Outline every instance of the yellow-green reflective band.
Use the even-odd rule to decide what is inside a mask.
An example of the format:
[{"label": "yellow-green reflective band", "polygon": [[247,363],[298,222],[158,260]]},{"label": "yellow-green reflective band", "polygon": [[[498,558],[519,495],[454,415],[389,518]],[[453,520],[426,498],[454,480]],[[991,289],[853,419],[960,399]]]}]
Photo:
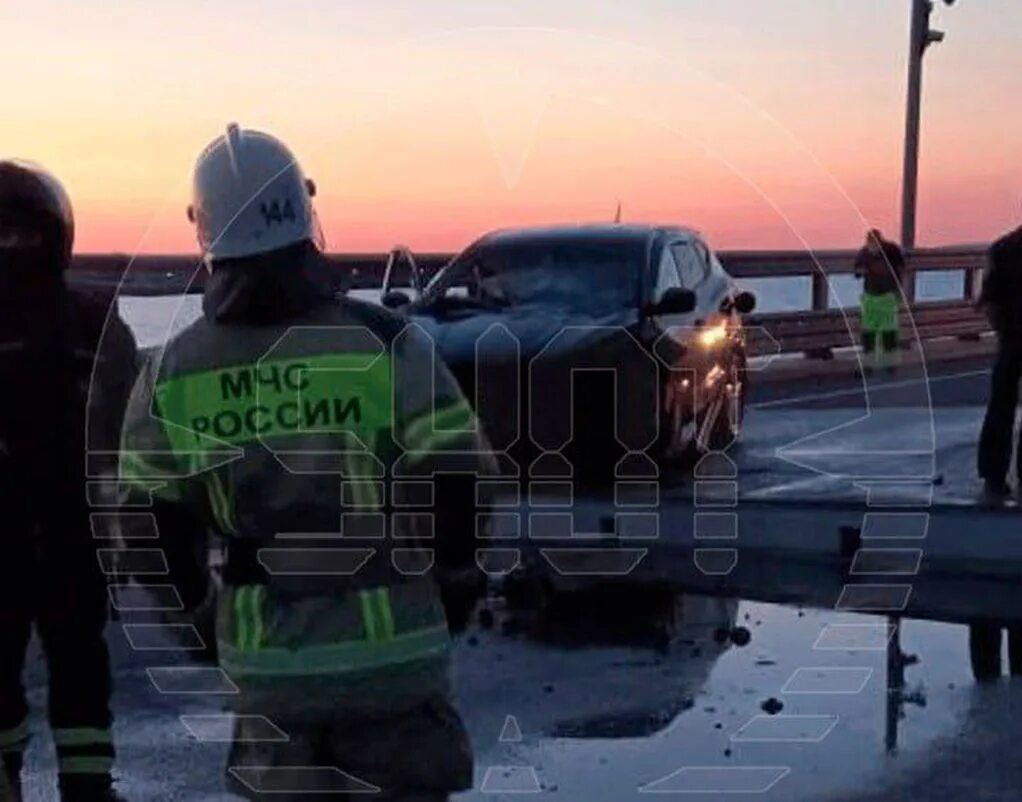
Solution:
[{"label": "yellow-green reflective band", "polygon": [[235,642],[236,648],[241,651],[249,651],[261,648],[264,638],[264,622],[262,610],[266,592],[265,586],[259,585],[249,585],[236,588],[234,592]]},{"label": "yellow-green reflective band", "polygon": [[210,509],[217,526],[222,531],[226,531],[225,524],[222,519],[222,512],[219,507],[219,501],[212,481],[207,481],[206,486]]},{"label": "yellow-green reflective band", "polygon": [[58,746],[85,746],[111,744],[113,740],[111,731],[107,729],[91,728],[61,728],[53,730],[54,743]]},{"label": "yellow-green reflective band", "polygon": [[390,600],[389,588],[381,587],[367,591],[359,591],[359,598],[368,641],[372,642],[389,641],[395,637],[395,625]]},{"label": "yellow-green reflective band", "polygon": [[385,643],[375,643],[362,640],[312,646],[296,650],[270,646],[257,651],[240,651],[229,643],[220,643],[220,666],[232,676],[306,676],[348,673],[429,658],[440,658],[449,654],[450,638],[446,624],[439,624],[434,626],[399,634]]},{"label": "yellow-green reflective band", "polygon": [[131,450],[122,450],[119,455],[119,474],[122,481],[128,482],[141,480],[150,481],[168,479],[171,472],[149,461],[143,456],[143,452]]},{"label": "yellow-green reflective band", "polygon": [[359,597],[362,613],[363,621],[366,632],[366,637],[369,642],[377,642],[379,635],[371,592],[363,590],[359,592]]},{"label": "yellow-green reflective band", "polygon": [[235,591],[234,601],[235,621],[235,635],[236,645],[239,650],[245,650],[247,646],[249,635],[249,631],[245,598],[247,594],[248,586],[240,586]]},{"label": "yellow-green reflective band", "polygon": [[413,451],[427,450],[437,444],[447,442],[475,434],[476,424],[474,412],[468,402],[462,399],[444,408],[427,413],[410,422],[405,429],[405,447]]},{"label": "yellow-green reflective band", "polygon": [[142,456],[142,452],[128,450],[120,451],[119,460],[119,481],[127,486],[151,492],[162,498],[173,501],[181,498],[179,477],[176,471],[162,468],[148,461]]},{"label": "yellow-green reflective band", "polygon": [[355,509],[360,510],[376,510],[382,506],[377,479],[381,478],[378,461],[373,455],[366,452],[347,451],[344,456],[345,468],[344,480],[353,498]]},{"label": "yellow-green reflective band", "polygon": [[453,431],[451,432],[437,432],[417,441],[411,451],[416,452],[432,452],[457,450],[450,447],[461,442],[464,446],[463,450],[468,451],[473,449],[473,442],[467,439],[472,436],[472,432],[462,431]]},{"label": "yellow-green reflective band", "polygon": [[474,414],[473,409],[467,400],[459,400],[458,402],[438,411],[434,421],[434,429],[449,430],[460,430],[475,429]]},{"label": "yellow-green reflective band", "polygon": [[5,730],[0,730],[0,749],[11,747],[23,746],[29,737],[29,726],[27,718],[17,726],[13,728]]},{"label": "yellow-green reflective band", "polygon": [[390,600],[389,588],[383,587],[375,590],[373,594],[376,604],[378,620],[378,629],[381,639],[386,640],[392,640],[395,635],[395,627]]},{"label": "yellow-green reflective band", "polygon": [[58,771],[63,774],[107,774],[111,772],[114,761],[112,757],[92,756],[72,756],[68,757],[61,757],[58,762]]},{"label": "yellow-green reflective band", "polygon": [[264,585],[258,585],[251,588],[249,595],[252,627],[250,647],[257,650],[262,647],[264,636],[264,629],[262,609],[266,590]]},{"label": "yellow-green reflective band", "polygon": [[222,530],[227,533],[238,534],[234,521],[234,510],[219,473],[214,472],[207,475],[208,491],[213,514]]}]

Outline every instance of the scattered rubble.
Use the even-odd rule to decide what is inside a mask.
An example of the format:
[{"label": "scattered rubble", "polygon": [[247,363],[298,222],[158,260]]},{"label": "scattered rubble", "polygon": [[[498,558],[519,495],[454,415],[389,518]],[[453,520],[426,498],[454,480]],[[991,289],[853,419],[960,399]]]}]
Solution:
[{"label": "scattered rubble", "polygon": [[770,697],[761,704],[761,709],[769,715],[776,715],[785,707],[781,701],[774,697]]},{"label": "scattered rubble", "polygon": [[745,647],[751,640],[751,632],[745,627],[739,626],[732,629],[730,633],[730,638],[735,645],[739,647]]}]

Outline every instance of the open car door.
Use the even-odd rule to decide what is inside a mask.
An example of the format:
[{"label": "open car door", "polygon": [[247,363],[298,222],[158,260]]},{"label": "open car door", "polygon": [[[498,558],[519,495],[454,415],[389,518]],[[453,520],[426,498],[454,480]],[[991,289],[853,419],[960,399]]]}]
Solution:
[{"label": "open car door", "polygon": [[[395,246],[389,253],[385,267],[381,291],[381,303],[388,308],[403,306],[420,297],[424,288],[424,283],[422,273],[411,251],[406,246]],[[410,286],[415,298],[410,297],[402,288]]]}]

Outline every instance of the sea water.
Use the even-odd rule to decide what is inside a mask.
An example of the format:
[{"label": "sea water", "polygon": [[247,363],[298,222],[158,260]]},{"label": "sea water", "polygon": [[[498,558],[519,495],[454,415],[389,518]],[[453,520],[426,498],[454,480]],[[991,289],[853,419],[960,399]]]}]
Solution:
[{"label": "sea water", "polygon": [[[119,306],[122,315],[134,332],[140,347],[152,347],[161,343],[196,319],[201,313],[201,296],[192,294],[183,296],[135,297],[125,296],[120,299]],[[741,285],[757,295],[757,312],[792,312],[810,309],[811,281],[809,276],[740,280]],[[935,271],[917,275],[916,294],[917,300],[935,300],[961,298],[964,290],[964,274],[960,271]],[[830,305],[835,308],[858,305],[862,282],[852,276],[842,275],[830,278]],[[350,293],[354,297],[373,302],[378,301],[379,293],[374,290],[357,290]]]}]

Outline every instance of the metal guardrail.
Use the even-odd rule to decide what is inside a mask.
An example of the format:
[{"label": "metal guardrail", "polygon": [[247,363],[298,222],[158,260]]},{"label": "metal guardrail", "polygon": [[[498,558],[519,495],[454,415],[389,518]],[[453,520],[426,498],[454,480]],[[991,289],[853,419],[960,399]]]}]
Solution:
[{"label": "metal guardrail", "polygon": [[[142,255],[134,257],[119,254],[105,255],[76,255],[72,268],[72,280],[81,285],[115,286],[120,279],[120,293],[130,296],[163,295],[201,292],[207,275],[205,268],[196,256],[172,255]],[[332,280],[338,289],[371,289],[380,287],[389,258],[389,254],[331,254],[327,257],[333,271]],[[450,260],[451,254],[415,254],[415,260],[426,276],[431,276]]]},{"label": "metal guardrail", "polygon": [[[743,252],[721,255],[721,260],[735,278],[775,278],[809,275],[812,281],[811,309],[801,312],[767,313],[750,316],[748,323],[767,332],[753,330],[750,336],[750,352],[755,355],[773,352],[779,345],[781,353],[801,352],[813,357],[828,358],[834,348],[851,346],[858,342],[859,312],[857,308],[830,308],[829,277],[854,274],[855,251],[826,251],[822,252]],[[987,246],[978,245],[958,248],[918,249],[907,255],[902,290],[908,305],[902,311],[903,339],[929,340],[947,337],[974,340],[990,328],[986,317],[975,304],[986,262]],[[938,271],[962,272],[962,295],[958,298],[915,302],[917,274]]]},{"label": "metal guardrail", "polygon": [[[858,316],[857,309],[830,309],[829,277],[853,274],[855,250],[830,250],[822,251],[725,251],[718,254],[727,271],[737,279],[771,279],[810,276],[812,289],[806,311],[765,313],[749,316],[750,325],[763,328],[768,334],[752,334],[750,345],[752,354],[773,352],[775,340],[783,352],[802,352],[812,356],[828,356],[832,348],[853,345],[857,336]],[[943,337],[975,338],[990,327],[974,304],[986,258],[986,245],[946,248],[919,249],[908,254],[903,287],[909,306],[903,313],[905,326],[913,325],[921,340]],[[118,286],[124,295],[166,295],[201,291],[207,273],[195,256],[168,256],[84,255],[75,258],[71,279],[80,285]],[[334,285],[339,289],[371,289],[380,287],[390,260],[387,254],[330,254]],[[914,303],[917,274],[936,271],[963,272],[963,290],[961,298]],[[452,258],[448,253],[416,254],[416,262],[428,278]]]}]

